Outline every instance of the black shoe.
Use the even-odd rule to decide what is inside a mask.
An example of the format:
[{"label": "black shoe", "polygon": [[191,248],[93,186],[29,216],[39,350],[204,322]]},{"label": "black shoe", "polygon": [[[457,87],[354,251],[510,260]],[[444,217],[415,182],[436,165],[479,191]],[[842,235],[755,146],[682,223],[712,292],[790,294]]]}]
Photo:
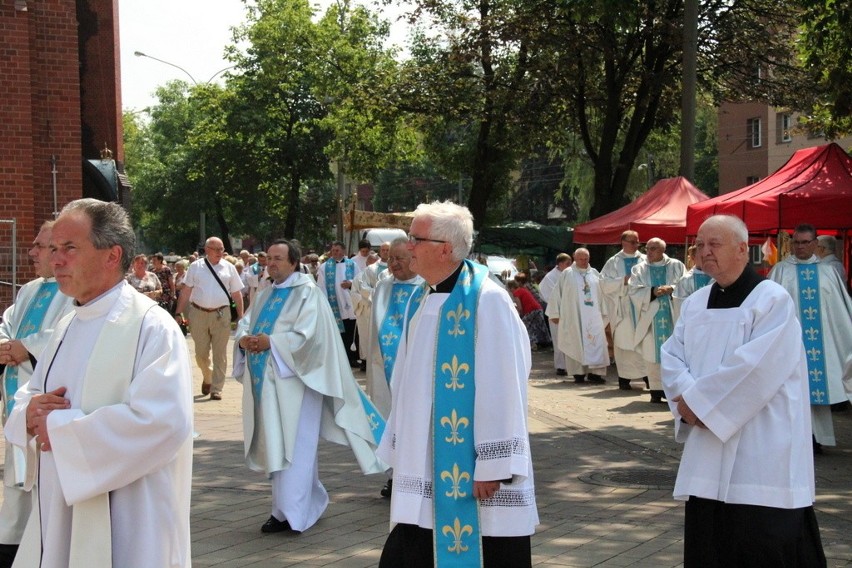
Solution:
[{"label": "black shoe", "polygon": [[626,379],[619,377],[618,382],[619,380],[619,389],[622,390],[628,390],[626,391],[632,390],[629,379]]},{"label": "black shoe", "polygon": [[269,516],[271,517],[262,525],[261,530],[262,533],[275,533],[287,531],[292,531],[291,527],[288,520],[280,521],[273,516]]},{"label": "black shoe", "polygon": [[647,377],[643,377],[642,379],[645,384],[645,387],[650,390],[649,380]]},{"label": "black shoe", "polygon": [[663,399],[665,398],[664,391],[660,390],[650,390],[650,403],[663,403]]},{"label": "black shoe", "polygon": [[392,494],[392,488],[393,480],[389,478],[387,482],[381,490],[380,493],[381,497],[390,498]]},{"label": "black shoe", "polygon": [[564,369],[556,369],[556,375],[559,376],[567,376],[567,371]]},{"label": "black shoe", "polygon": [[590,373],[588,376],[588,382],[596,384],[603,384],[606,382],[604,378],[599,375]]},{"label": "black shoe", "polygon": [[574,383],[578,384],[585,383],[586,379],[585,375],[583,375],[577,374],[579,375],[574,375]]},{"label": "black shoe", "polygon": [[362,360],[359,365],[359,370],[363,372],[366,372],[367,368],[367,365],[366,360]]}]

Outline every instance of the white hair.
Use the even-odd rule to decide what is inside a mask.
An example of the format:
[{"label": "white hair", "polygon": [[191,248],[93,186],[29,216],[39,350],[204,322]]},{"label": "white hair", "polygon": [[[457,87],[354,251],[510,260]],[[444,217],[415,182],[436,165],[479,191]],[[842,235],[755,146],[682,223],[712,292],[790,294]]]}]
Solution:
[{"label": "white hair", "polygon": [[817,239],[820,245],[825,249],[827,253],[832,254],[836,254],[836,240],[834,236],[828,235],[821,235],[817,237]]},{"label": "white hair", "polygon": [[738,217],[731,215],[713,215],[704,221],[701,226],[702,227],[706,224],[721,225],[728,229],[736,238],[738,243],[743,242],[748,243],[748,229],[744,222]]},{"label": "white hair", "polygon": [[651,245],[653,244],[657,244],[661,245],[664,250],[667,248],[666,242],[660,238],[656,237],[649,239],[646,244],[646,248]]},{"label": "white hair", "polygon": [[449,201],[440,202],[436,201],[431,203],[418,205],[414,212],[415,218],[424,217],[431,221],[429,238],[445,240],[453,246],[453,257],[455,261],[460,261],[467,257],[472,247],[473,241],[473,217],[469,209]]}]

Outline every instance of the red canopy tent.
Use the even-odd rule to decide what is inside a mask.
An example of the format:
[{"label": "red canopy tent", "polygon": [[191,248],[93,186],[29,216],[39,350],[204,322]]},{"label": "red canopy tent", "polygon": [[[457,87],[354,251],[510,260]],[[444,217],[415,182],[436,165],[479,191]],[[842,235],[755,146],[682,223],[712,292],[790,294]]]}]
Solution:
[{"label": "red canopy tent", "polygon": [[810,223],[820,230],[835,230],[844,232],[852,227],[852,159],[836,143],[799,150],[775,173],[751,185],[700,203],[689,206],[687,213],[687,234],[696,235],[701,223],[712,214],[730,214],[738,217],[744,221],[752,233],[764,233],[793,228],[800,223]]},{"label": "red canopy tent", "polygon": [[660,180],[647,191],[624,207],[583,224],[574,227],[573,238],[574,243],[593,244],[619,244],[622,232],[629,229],[637,231],[644,242],[656,236],[669,243],[683,243],[686,239],[686,212],[689,205],[707,200],[708,196],[703,193],[682,176]]}]

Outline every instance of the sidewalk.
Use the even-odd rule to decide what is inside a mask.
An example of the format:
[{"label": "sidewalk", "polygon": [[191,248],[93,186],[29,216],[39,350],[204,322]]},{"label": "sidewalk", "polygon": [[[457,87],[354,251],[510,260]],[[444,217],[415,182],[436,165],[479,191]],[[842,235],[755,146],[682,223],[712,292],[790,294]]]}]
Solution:
[{"label": "sidewalk", "polygon": [[[647,391],[618,391],[613,369],[605,385],[576,385],[564,382],[551,371],[552,352],[534,352],[529,391],[529,420],[541,525],[532,540],[534,567],[634,566],[643,567],[672,567],[681,565],[683,505],[670,497],[680,451],[671,434],[671,417],[666,406],[649,404]],[[198,395],[195,406],[195,449],[192,519],[193,564],[197,567],[376,567],[388,530],[388,501],[378,496],[385,477],[361,475],[348,448],[321,441],[319,461],[321,478],[332,501],[319,523],[301,535],[261,534],[260,527],[270,514],[270,488],[263,475],[250,471],[243,463],[240,384],[229,378],[220,402]],[[816,458],[817,513],[829,566],[852,566],[852,411],[833,414],[839,446]],[[200,372],[194,368],[196,392],[200,389]]]}]

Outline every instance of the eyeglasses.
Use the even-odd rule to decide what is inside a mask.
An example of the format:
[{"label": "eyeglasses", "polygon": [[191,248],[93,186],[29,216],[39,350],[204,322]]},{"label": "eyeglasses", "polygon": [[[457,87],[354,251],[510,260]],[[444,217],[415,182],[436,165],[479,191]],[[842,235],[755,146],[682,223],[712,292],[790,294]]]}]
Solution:
[{"label": "eyeglasses", "polygon": [[443,243],[449,242],[445,240],[438,240],[429,238],[425,238],[417,237],[411,234],[408,239],[410,244],[414,246],[422,242]]},{"label": "eyeglasses", "polygon": [[800,246],[805,246],[811,243],[817,239],[812,239],[808,240],[794,240],[792,241],[793,245]]}]

